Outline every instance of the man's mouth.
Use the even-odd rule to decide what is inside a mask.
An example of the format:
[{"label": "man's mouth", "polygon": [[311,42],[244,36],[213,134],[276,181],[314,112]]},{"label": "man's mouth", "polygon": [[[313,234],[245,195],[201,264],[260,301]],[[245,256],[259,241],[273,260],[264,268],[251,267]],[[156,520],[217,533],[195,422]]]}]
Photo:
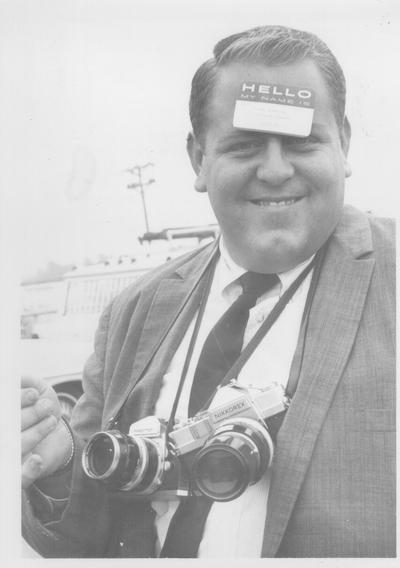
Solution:
[{"label": "man's mouth", "polygon": [[262,199],[250,199],[251,203],[261,207],[271,207],[275,208],[293,205],[295,203],[302,199],[304,197],[289,197],[284,199],[280,198]]}]

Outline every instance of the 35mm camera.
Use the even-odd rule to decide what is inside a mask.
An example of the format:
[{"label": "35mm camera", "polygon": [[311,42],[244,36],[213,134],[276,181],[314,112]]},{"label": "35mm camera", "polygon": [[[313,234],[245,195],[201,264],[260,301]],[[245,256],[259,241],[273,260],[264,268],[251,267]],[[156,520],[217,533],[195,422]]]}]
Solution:
[{"label": "35mm camera", "polygon": [[104,482],[110,490],[128,491],[137,498],[153,498],[166,499],[189,495],[204,495],[216,501],[227,501],[237,498],[248,486],[257,482],[273,461],[274,444],[265,422],[268,418],[284,411],[289,403],[282,386],[278,382],[258,391],[241,386],[234,380],[222,389],[235,389],[239,395],[229,402],[200,413],[175,427],[171,432],[167,433],[167,422],[154,416],[147,417],[132,424],[128,434],[115,430],[97,432],[89,439],[82,456],[83,469],[89,477]]}]

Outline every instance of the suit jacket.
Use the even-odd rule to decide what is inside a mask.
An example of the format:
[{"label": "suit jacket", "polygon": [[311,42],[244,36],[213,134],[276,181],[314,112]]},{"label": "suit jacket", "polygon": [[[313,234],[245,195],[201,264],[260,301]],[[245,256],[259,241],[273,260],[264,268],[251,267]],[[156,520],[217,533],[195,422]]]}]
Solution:
[{"label": "suit jacket", "polygon": [[[395,556],[395,373],[394,366],[395,334],[394,321],[395,305],[393,227],[389,221],[375,219],[347,206],[328,248],[306,326],[302,328],[290,372],[289,388],[298,385],[278,436],[271,481],[262,553],[263,557],[376,557]],[[202,277],[216,245],[210,245],[173,262],[146,276],[123,292],[103,314],[96,337],[94,353],[86,365],[84,376],[84,393],[75,410],[72,423],[77,437],[78,457],[75,461],[69,502],[61,520],[42,524],[34,513],[32,492],[26,496],[23,518],[24,536],[43,556],[64,557],[150,557],[154,555],[154,515],[149,503],[135,501],[127,494],[106,493],[102,485],[86,478],[80,465],[80,449],[90,434],[108,426],[119,413],[120,428],[126,431],[131,423],[153,413],[163,375],[197,308],[205,283]]]}]

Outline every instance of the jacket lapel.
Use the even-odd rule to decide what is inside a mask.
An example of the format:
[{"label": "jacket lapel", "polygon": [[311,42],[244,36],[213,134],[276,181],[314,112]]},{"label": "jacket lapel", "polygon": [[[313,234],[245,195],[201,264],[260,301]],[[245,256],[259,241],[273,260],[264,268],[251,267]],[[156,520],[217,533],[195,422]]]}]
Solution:
[{"label": "jacket lapel", "polygon": [[262,553],[263,557],[275,557],[287,526],[311,459],[314,446],[351,351],[363,310],[375,260],[367,257],[372,249],[369,227],[364,217],[350,209],[346,214],[344,222],[338,229],[329,246],[310,312],[306,337],[300,337],[292,365],[289,386],[298,380],[296,392],[279,433],[271,481]]},{"label": "jacket lapel", "polygon": [[175,352],[187,328],[199,307],[207,285],[207,278],[202,278],[215,255],[217,248],[217,242],[192,258],[169,276],[161,280],[155,293],[152,298],[147,289],[143,290],[141,299],[144,303],[148,302],[150,307],[140,332],[140,337],[133,363],[130,380],[126,382],[125,389],[118,398],[117,407],[110,409],[105,421],[113,421],[119,410],[133,389],[142,378],[157,354],[157,365],[156,374],[161,379],[142,391],[145,395],[141,400],[141,415],[145,415],[150,411],[156,400],[161,386],[162,374]]}]

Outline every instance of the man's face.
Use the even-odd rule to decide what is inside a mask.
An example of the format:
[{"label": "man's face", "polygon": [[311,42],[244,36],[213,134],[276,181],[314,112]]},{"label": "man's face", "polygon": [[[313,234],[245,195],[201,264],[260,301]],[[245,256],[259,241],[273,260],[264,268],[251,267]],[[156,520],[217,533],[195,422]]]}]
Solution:
[{"label": "man's face", "polygon": [[[208,111],[208,126],[203,144],[193,139],[189,144],[189,152],[197,177],[195,186],[198,191],[207,192],[215,214],[219,222],[226,246],[233,259],[246,269],[261,272],[280,272],[290,269],[308,258],[319,249],[337,225],[343,208],[344,178],[351,174],[346,161],[348,134],[340,132],[335,119],[329,94],[320,71],[312,61],[307,60],[289,65],[271,67],[260,64],[233,63],[220,71]],[[273,84],[312,89],[315,94],[315,109],[311,135],[306,139],[260,132],[240,130],[232,126],[235,102],[243,82]]]}]

